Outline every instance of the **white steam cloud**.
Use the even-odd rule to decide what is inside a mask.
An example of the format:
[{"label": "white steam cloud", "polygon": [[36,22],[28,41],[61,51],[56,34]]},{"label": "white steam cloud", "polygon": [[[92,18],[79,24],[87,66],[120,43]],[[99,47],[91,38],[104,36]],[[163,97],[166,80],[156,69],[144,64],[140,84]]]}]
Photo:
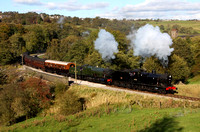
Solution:
[{"label": "white steam cloud", "polygon": [[95,48],[95,49],[99,51],[99,52],[102,56],[103,59],[107,61],[111,59],[115,59],[115,57],[114,53],[117,53],[118,51],[118,44],[115,39],[113,35],[105,30],[103,29],[101,29],[98,34],[98,38],[97,38],[95,42],[94,40]]},{"label": "white steam cloud", "polygon": [[133,47],[135,56],[142,56],[143,58],[153,56],[155,55],[158,59],[162,61],[162,63],[164,66],[168,65],[168,56],[170,56],[172,51],[175,49],[169,47],[173,44],[171,37],[166,33],[161,33],[159,28],[158,26],[154,27],[152,25],[146,24],[146,25],[140,28],[136,31],[135,32],[133,28],[131,32],[127,37],[130,41],[131,39],[131,47]]},{"label": "white steam cloud", "polygon": [[57,22],[59,25],[60,23],[60,27],[63,28],[64,19],[65,18],[61,16]]}]

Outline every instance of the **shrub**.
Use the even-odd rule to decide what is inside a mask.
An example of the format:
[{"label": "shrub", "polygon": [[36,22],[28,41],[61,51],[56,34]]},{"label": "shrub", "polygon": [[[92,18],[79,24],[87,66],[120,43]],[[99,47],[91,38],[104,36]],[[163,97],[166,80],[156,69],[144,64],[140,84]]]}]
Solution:
[{"label": "shrub", "polygon": [[30,78],[24,82],[21,83],[20,86],[23,91],[28,93],[30,97],[30,101],[35,105],[37,104],[39,109],[41,108],[45,108],[49,107],[50,103],[50,97],[52,96],[50,92],[50,88],[45,81],[41,80],[43,79],[35,78],[32,77]]},{"label": "shrub", "polygon": [[0,92],[0,107],[1,105],[0,114],[0,124],[9,125],[13,124],[13,123],[21,121],[34,116],[44,108],[48,107],[50,104],[50,99],[48,99],[47,95],[49,95],[49,88],[44,81],[41,80],[36,78],[30,78],[24,82],[20,83],[10,84],[12,85],[6,85]]},{"label": "shrub", "polygon": [[68,88],[68,86],[63,83],[57,83],[55,87],[55,95],[59,95],[57,94],[65,92]]},{"label": "shrub", "polygon": [[57,104],[59,107],[59,113],[63,115],[67,115],[74,114],[82,110],[82,105],[79,98],[74,92],[70,91],[66,91],[61,97],[60,95],[58,99],[57,100]]}]

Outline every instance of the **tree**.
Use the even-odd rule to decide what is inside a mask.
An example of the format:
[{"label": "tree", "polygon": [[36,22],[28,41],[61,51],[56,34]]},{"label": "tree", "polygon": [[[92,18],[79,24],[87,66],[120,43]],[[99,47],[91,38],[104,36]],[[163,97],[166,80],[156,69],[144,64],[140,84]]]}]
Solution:
[{"label": "tree", "polygon": [[47,42],[46,44],[45,39],[43,32],[42,27],[41,25],[32,25],[28,27],[29,32],[28,32],[24,35],[24,39],[26,43],[26,49],[30,52],[36,52],[45,50],[47,46]]},{"label": "tree", "polygon": [[176,24],[172,26],[172,29],[176,29],[176,30],[180,31],[181,26]]},{"label": "tree", "polygon": [[4,40],[10,39],[8,38],[14,34],[14,31],[11,24],[1,23],[0,24],[0,42]]},{"label": "tree", "polygon": [[154,57],[149,57],[151,58],[147,58],[144,63],[143,65],[143,69],[144,69],[148,72],[152,72],[152,70],[156,70],[157,73],[165,73],[166,71],[166,70],[160,62],[160,60],[158,60],[158,59]]},{"label": "tree", "polygon": [[99,52],[95,50],[96,51],[91,52],[93,53],[87,55],[84,60],[84,64],[89,64],[87,65],[102,67],[102,63],[104,63],[101,56]]},{"label": "tree", "polygon": [[126,37],[127,36],[119,31],[112,30],[108,30],[114,37],[116,41],[117,41],[119,45],[118,46],[119,51],[121,51],[126,52],[128,47],[128,43]]},{"label": "tree", "polygon": [[194,63],[193,60],[191,49],[190,45],[187,41],[187,40],[180,38],[175,39],[173,40],[173,44],[172,46],[174,49],[173,54],[175,54],[184,59],[188,64],[188,66],[190,66]]},{"label": "tree", "polygon": [[69,53],[67,59],[68,57],[70,61],[75,62],[76,60],[77,64],[81,65],[84,64],[84,59],[85,57],[88,53],[89,49],[85,43],[85,41],[81,40],[78,41],[72,45]]},{"label": "tree", "polygon": [[24,48],[25,46],[25,41],[24,41],[22,36],[19,34],[16,34],[12,35],[9,39],[9,40],[11,44],[11,48],[10,46],[11,50],[12,54],[13,53],[15,57],[19,57],[22,53],[23,46]]},{"label": "tree", "polygon": [[25,117],[26,119],[34,116],[43,109],[48,107],[49,105],[50,107],[50,101],[52,101],[48,98],[51,97],[50,89],[45,82],[40,79],[32,78],[30,78],[23,82],[11,84],[4,86],[2,90],[0,92],[0,107],[1,105],[0,114],[0,122],[5,125],[10,125],[18,121],[21,121],[18,119],[22,119]]},{"label": "tree", "polygon": [[176,82],[180,81],[185,82],[187,79],[190,73],[190,69],[187,64],[187,63],[184,59],[180,57],[175,54],[174,54],[170,57],[169,64],[169,70],[168,72],[172,75],[174,83],[175,82]]},{"label": "tree", "polygon": [[122,51],[119,51],[116,55],[115,53],[116,57],[113,61],[112,59],[112,66],[115,65],[113,68],[114,70],[114,68],[118,70],[125,69],[135,69],[139,68],[139,57],[137,57],[133,56],[133,52],[132,50],[130,51],[126,54]]},{"label": "tree", "polygon": [[58,39],[53,39],[51,42],[51,43],[47,49],[46,53],[47,53],[48,58],[51,59],[63,61],[70,61],[69,57],[68,56],[71,46],[78,40],[78,37],[71,35],[69,36],[64,39],[63,38],[60,42]]},{"label": "tree", "polygon": [[52,39],[51,43],[47,49],[46,54],[47,55],[49,59],[58,60],[60,60],[60,41],[57,39]]},{"label": "tree", "polygon": [[15,59],[14,55],[13,54],[9,49],[5,48],[0,48],[0,64],[3,65],[9,64],[13,62]]},{"label": "tree", "polygon": [[158,26],[160,27],[160,30],[164,31],[165,29],[166,28],[162,25]]},{"label": "tree", "polygon": [[197,75],[200,74],[200,40],[197,36],[197,38],[193,38],[192,41],[193,42],[192,46],[192,50],[194,62],[194,65],[192,66],[192,70],[191,70],[193,75]]},{"label": "tree", "polygon": [[82,20],[81,19],[77,17],[73,17],[72,20],[72,24],[76,25],[80,25],[82,22]]}]

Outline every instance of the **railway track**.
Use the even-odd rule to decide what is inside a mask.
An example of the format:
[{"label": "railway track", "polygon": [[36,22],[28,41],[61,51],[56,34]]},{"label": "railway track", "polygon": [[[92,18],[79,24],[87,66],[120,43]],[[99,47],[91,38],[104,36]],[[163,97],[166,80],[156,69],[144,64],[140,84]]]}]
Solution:
[{"label": "railway track", "polygon": [[132,91],[140,92],[141,93],[145,93],[149,94],[162,96],[174,98],[181,99],[189,100],[194,101],[200,101],[200,98],[192,97],[185,96],[181,95],[169,94],[165,94],[155,93],[147,91],[136,90],[127,88],[120,87],[107,85],[107,86],[115,88],[122,89],[123,90],[124,89]]},{"label": "railway track", "polygon": [[[108,85],[104,85],[107,87],[110,87],[118,89],[120,89],[120,91],[126,90],[129,91],[133,91],[141,93],[145,93],[153,95],[153,94],[156,95],[168,97],[180,99],[182,99],[194,101],[200,101],[200,98],[192,97],[185,96],[172,94],[164,94],[156,93],[145,91],[136,90],[127,88],[120,87]],[[38,70],[38,73],[40,71],[41,73],[41,70],[40,70],[33,68],[31,69],[35,69],[36,72]],[[78,80],[81,81],[85,81],[83,80]],[[89,83],[93,83],[95,82],[91,82]],[[73,81],[75,80],[74,78]],[[44,72],[43,70],[42,72]],[[57,75],[56,73],[55,75]],[[60,74],[59,76],[61,76]],[[98,84],[97,82],[96,84]]]},{"label": "railway track", "polygon": [[[165,94],[155,93],[147,91],[144,91],[132,89],[120,87],[111,85],[107,85],[103,86],[105,84],[102,84],[102,86],[98,86],[101,84],[98,83],[86,81],[89,83],[94,84],[98,84],[93,87],[107,87],[106,89],[112,88],[113,89],[118,89],[118,91],[132,91],[138,93],[144,93],[150,95],[161,96],[173,98],[178,99],[183,99],[193,101],[200,101],[200,98],[192,97],[185,96],[181,95],[171,94]],[[78,80],[79,83],[76,84],[88,85],[85,83],[84,82],[83,84],[84,80]],[[76,79],[71,78],[74,80]]]},{"label": "railway track", "polygon": [[163,95],[166,96],[176,98],[189,100],[196,101],[200,101],[200,98],[192,97],[184,96],[180,95],[166,94],[167,95]]}]

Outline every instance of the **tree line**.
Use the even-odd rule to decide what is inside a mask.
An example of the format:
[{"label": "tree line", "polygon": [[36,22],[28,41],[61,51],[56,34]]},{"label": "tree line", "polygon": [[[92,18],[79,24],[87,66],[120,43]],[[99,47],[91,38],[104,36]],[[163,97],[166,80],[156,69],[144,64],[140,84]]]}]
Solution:
[{"label": "tree line", "polygon": [[[77,17],[65,17],[61,23],[58,23],[59,18],[63,16],[56,15],[57,17],[53,19],[48,14],[42,14],[32,13],[20,14],[16,12],[7,12],[7,17],[1,19],[0,26],[0,64],[2,65],[15,63],[18,59],[19,61],[22,53],[27,51],[33,53],[46,52],[46,59],[50,59],[64,61],[76,61],[78,65],[83,65],[85,64],[118,70],[140,68],[141,61],[140,57],[133,56],[133,50],[130,50],[130,43],[125,36],[130,32],[132,25],[137,29],[147,23],[149,21],[141,21],[141,22],[130,20],[111,20],[99,17],[93,18],[86,18],[82,19]],[[169,64],[167,68],[163,67],[158,59],[153,56],[144,60],[142,68],[149,72],[154,69],[156,69],[158,73],[163,73],[167,72],[173,75],[175,82],[181,81],[185,82],[189,77],[197,75],[200,73],[200,46],[200,39],[197,37],[189,38],[177,38],[173,40],[173,46],[174,50],[169,58]],[[94,48],[94,41],[98,38],[98,33],[101,28],[105,29],[113,35],[118,43],[119,52],[115,54],[116,58],[109,61],[106,61],[101,58],[101,54]],[[183,28],[175,25],[173,28],[179,29]],[[166,29],[160,26],[161,29],[164,33]]]}]

